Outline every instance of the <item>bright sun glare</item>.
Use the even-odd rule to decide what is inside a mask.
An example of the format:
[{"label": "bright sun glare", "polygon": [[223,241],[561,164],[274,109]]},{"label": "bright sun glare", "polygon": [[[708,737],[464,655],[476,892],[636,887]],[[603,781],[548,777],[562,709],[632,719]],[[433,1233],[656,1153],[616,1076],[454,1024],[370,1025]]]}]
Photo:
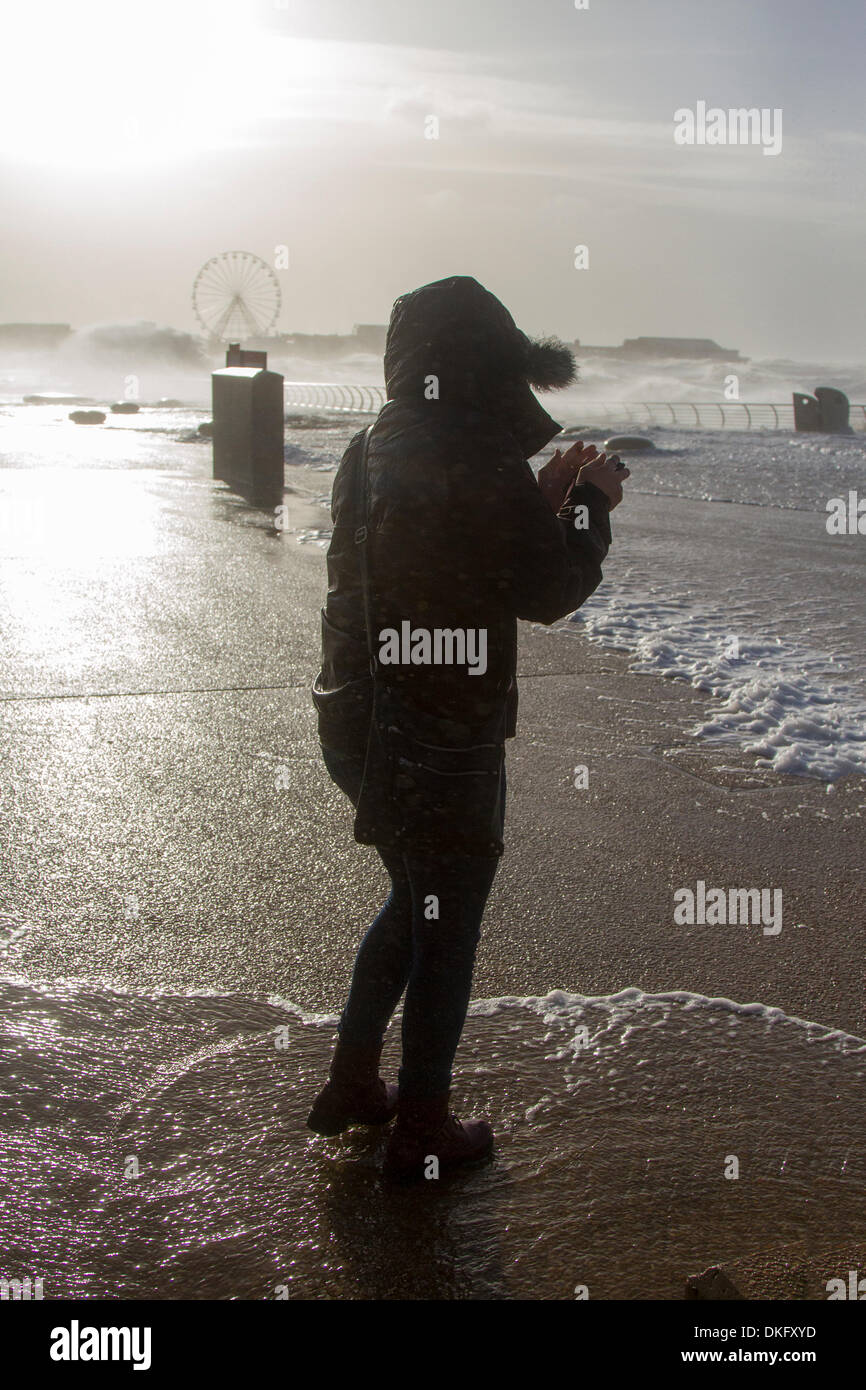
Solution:
[{"label": "bright sun glare", "polygon": [[242,0],[148,0],[148,4],[131,4],[122,0],[20,0],[4,14],[4,72],[0,92],[0,155],[17,160],[83,171],[161,161],[198,153],[230,138],[239,123],[238,112],[254,117],[261,109],[267,41]]}]

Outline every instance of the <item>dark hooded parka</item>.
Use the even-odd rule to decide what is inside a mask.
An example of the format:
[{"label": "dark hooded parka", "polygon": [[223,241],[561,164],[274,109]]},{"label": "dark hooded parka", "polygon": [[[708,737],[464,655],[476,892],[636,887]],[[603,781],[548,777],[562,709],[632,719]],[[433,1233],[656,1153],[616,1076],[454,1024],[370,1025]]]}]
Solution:
[{"label": "dark hooded parka", "polygon": [[[598,586],[610,540],[607,499],[593,484],[575,485],[557,517],[543,496],[527,461],[562,429],[535,399],[530,383],[543,389],[567,384],[576,370],[569,350],[554,341],[534,342],[519,331],[507,309],[473,278],[459,276],[426,285],[397,299],[391,316],[384,360],[387,400],[371,431],[368,456],[368,543],[374,638],[409,621],[411,629],[486,630],[486,671],[472,674],[466,665],[381,664],[377,678],[388,682],[425,723],[431,741],[457,745],[513,736],[517,729],[516,618],[549,624],[579,608]],[[352,439],[335,477],[332,498],[333,534],[327,556],[329,588],[322,616],[322,665],[314,690],[331,693],[318,701],[320,742],[344,754],[364,754],[369,724],[371,683],[357,553],[354,475],[362,434]],[[586,526],[574,526],[574,508],[585,507]]]}]

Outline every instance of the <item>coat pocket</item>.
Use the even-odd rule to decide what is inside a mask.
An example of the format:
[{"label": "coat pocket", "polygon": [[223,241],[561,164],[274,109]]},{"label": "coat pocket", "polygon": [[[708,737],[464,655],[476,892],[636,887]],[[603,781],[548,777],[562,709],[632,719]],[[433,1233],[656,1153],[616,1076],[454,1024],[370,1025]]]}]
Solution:
[{"label": "coat pocket", "polygon": [[445,746],[420,740],[407,726],[386,718],[380,705],[374,718],[364,781],[355,828],[356,837],[363,842],[397,845],[408,851],[429,854],[459,852],[470,855],[500,856],[503,851],[504,747],[501,742],[488,742],[465,746]]},{"label": "coat pocket", "polygon": [[369,677],[358,677],[332,689],[324,689],[321,684],[321,671],[311,686],[311,697],[318,712],[331,717],[346,715],[362,706],[366,707],[368,719],[370,706],[371,681]]},{"label": "coat pocket", "polygon": [[[360,644],[354,636],[335,627],[328,619],[323,609],[321,613],[322,627],[322,667],[311,687],[311,698],[317,711],[319,739],[324,745],[346,750],[365,747],[372,709],[372,679],[367,666],[366,644]],[[328,679],[341,670],[352,673],[343,681]]]}]

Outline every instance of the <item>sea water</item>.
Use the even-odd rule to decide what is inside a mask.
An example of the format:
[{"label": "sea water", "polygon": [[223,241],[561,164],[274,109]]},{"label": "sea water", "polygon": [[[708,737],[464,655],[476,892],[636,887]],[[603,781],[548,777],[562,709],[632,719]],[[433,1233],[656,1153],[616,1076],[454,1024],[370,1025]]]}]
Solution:
[{"label": "sea water", "polygon": [[[0,1216],[3,1275],[43,1277],[45,1298],[556,1298],[682,1298],[687,1277],[715,1263],[795,1241],[814,1248],[850,1239],[866,1218],[866,1167],[861,1140],[866,1116],[866,1042],[765,1007],[679,992],[651,996],[630,988],[608,998],[573,995],[478,1000],[472,1004],[458,1058],[463,1112],[489,1115],[498,1137],[490,1166],[401,1192],[384,1188],[379,1177],[384,1135],[369,1127],[326,1140],[305,1130],[306,1106],[325,1077],[336,1021],[277,998],[133,993],[11,981],[2,986],[2,1052],[6,1059],[0,1096],[5,1194]],[[397,1066],[397,1029],[391,1028],[383,1061],[387,1071]]]},{"label": "sea water", "polygon": [[[828,529],[828,501],[854,492],[866,502],[866,434],[834,438],[778,431],[694,432],[653,429],[646,432],[656,450],[626,457],[632,473],[625,486],[634,503],[613,513],[615,542],[605,569],[606,582],[557,634],[579,631],[594,641],[628,651],[633,670],[685,680],[714,697],[704,720],[692,730],[696,737],[749,752],[774,771],[810,775],[831,783],[850,772],[866,773],[866,685],[863,650],[866,627],[866,534],[832,534]],[[685,512],[683,498],[704,504]],[[641,503],[649,496],[660,500],[652,509]]]}]

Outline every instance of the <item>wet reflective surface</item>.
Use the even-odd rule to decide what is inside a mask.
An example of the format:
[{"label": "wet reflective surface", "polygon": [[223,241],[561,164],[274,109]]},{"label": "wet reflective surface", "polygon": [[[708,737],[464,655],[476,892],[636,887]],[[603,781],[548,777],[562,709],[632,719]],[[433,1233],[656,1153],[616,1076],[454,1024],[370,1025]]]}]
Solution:
[{"label": "wet reflective surface", "polygon": [[[686,1277],[713,1263],[795,1240],[826,1244],[861,1229],[866,1212],[866,1168],[861,1141],[866,1113],[866,1044],[761,1008],[685,995],[652,997],[632,990],[606,1000],[555,994],[543,1001],[496,1000],[473,1004],[458,1060],[460,1109],[491,1116],[498,1138],[495,1160],[486,1168],[406,1190],[388,1190],[378,1178],[383,1134],[364,1128],[327,1141],[305,1129],[306,1110],[327,1069],[334,1020],[305,1020],[286,1005],[236,996],[153,996],[17,984],[3,987],[4,1198],[0,1224],[6,1274],[43,1276],[46,1297],[197,1298],[381,1298],[571,1298],[580,1283],[596,1298],[680,1298]],[[386,1053],[386,1071],[397,1064],[393,1029]],[[726,1179],[733,1156],[740,1176]]]}]

